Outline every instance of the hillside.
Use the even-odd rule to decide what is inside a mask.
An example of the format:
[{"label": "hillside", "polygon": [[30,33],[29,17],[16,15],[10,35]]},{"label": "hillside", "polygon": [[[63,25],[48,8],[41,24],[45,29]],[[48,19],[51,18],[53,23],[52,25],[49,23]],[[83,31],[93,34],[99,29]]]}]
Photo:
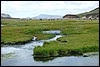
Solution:
[{"label": "hillside", "polygon": [[96,14],[97,15],[98,14],[99,16],[99,8],[100,7],[96,8],[88,12],[82,13],[77,15],[80,17],[87,16],[85,15],[92,14]]}]

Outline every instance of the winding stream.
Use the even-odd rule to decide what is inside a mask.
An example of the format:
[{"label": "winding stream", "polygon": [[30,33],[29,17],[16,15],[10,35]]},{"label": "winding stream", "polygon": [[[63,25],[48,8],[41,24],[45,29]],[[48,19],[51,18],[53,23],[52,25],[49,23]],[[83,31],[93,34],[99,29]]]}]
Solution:
[{"label": "winding stream", "polygon": [[98,55],[93,55],[88,57],[78,56],[71,56],[59,57],[47,59],[46,60],[42,58],[43,59],[36,59],[32,56],[34,47],[39,46],[43,46],[43,43],[46,42],[52,41],[57,39],[58,38],[63,36],[61,35],[56,35],[55,37],[47,40],[33,41],[32,41],[29,43],[21,45],[13,45],[9,46],[11,45],[7,46],[8,45],[1,47],[1,54],[5,56],[3,56],[1,57],[2,61],[1,59],[1,66],[99,66],[99,53],[96,54]]}]

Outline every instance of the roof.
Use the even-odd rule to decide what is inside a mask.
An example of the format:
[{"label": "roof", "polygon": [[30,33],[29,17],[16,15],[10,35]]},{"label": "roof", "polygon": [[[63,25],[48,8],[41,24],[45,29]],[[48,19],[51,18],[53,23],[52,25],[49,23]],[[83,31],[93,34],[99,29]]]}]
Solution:
[{"label": "roof", "polygon": [[79,18],[79,16],[75,15],[68,14],[64,16],[63,17],[63,18],[71,16],[71,17],[75,18]]}]

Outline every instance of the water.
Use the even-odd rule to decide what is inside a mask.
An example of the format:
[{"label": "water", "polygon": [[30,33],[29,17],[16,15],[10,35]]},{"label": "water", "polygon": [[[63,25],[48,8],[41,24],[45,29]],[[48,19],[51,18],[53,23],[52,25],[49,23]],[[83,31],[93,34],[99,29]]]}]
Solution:
[{"label": "water", "polygon": [[21,45],[13,45],[5,46],[1,47],[1,54],[5,55],[9,54],[7,55],[12,55],[8,53],[12,53],[15,54],[13,55],[17,57],[6,57],[8,58],[4,60],[1,60],[2,63],[0,64],[3,66],[14,66],[18,65],[19,66],[27,65],[31,66],[29,65],[35,66],[32,64],[36,64],[33,62],[37,62],[33,59],[35,58],[32,56],[33,52],[33,49],[37,46],[43,46],[44,42],[47,42],[55,40],[60,37],[62,37],[62,35],[56,35],[55,37],[47,40],[42,40],[36,41],[35,42],[36,38],[34,39],[33,37],[33,41],[32,41],[29,43]]},{"label": "water", "polygon": [[[1,59],[1,66],[99,66],[99,54],[92,56],[87,57],[79,56],[73,56],[57,57],[41,58],[35,58],[32,56],[34,52],[33,51],[34,47],[39,46],[43,46],[44,42],[47,42],[55,40],[60,37],[62,37],[62,35],[56,35],[55,37],[47,40],[43,40],[35,41],[35,38],[34,40],[33,38],[34,41],[32,41],[29,43],[21,45],[17,45],[5,46],[1,47],[1,54],[5,56],[3,56],[1,57],[2,61]],[[12,55],[14,56],[11,56]],[[5,59],[2,59],[3,58]]]},{"label": "water", "polygon": [[40,40],[45,42],[54,41],[58,38],[62,37],[64,35],[56,35],[56,37],[46,40]]},{"label": "water", "polygon": [[20,49],[13,47],[2,47],[1,50],[1,54],[6,54],[15,52],[16,50],[20,50]]},{"label": "water", "polygon": [[60,30],[50,30],[48,31],[43,31],[44,34],[60,34]]},{"label": "water", "polygon": [[2,25],[0,26],[4,26],[6,25]]},{"label": "water", "polygon": [[95,57],[91,56],[93,57],[89,56],[91,57],[76,56],[71,56],[67,57],[69,56],[61,57],[53,58],[45,60],[44,61],[42,57],[42,61],[40,58],[39,60],[35,59],[32,55],[33,54],[33,50],[23,49],[20,48],[20,50],[17,50],[15,51],[15,55],[16,57],[9,58],[5,60],[3,60],[3,63],[2,61],[1,66],[99,66],[99,55],[93,56]]}]

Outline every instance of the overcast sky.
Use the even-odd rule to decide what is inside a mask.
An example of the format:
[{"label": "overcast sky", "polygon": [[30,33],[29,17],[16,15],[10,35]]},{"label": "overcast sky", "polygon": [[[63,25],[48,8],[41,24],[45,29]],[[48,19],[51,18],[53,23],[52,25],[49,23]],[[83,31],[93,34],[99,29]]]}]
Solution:
[{"label": "overcast sky", "polygon": [[11,17],[18,18],[32,17],[37,16],[40,14],[46,14],[55,15],[59,15],[64,16],[66,14],[77,14],[89,11],[94,9],[98,7],[99,7],[99,1],[1,1],[1,13],[5,13],[10,15]]}]

